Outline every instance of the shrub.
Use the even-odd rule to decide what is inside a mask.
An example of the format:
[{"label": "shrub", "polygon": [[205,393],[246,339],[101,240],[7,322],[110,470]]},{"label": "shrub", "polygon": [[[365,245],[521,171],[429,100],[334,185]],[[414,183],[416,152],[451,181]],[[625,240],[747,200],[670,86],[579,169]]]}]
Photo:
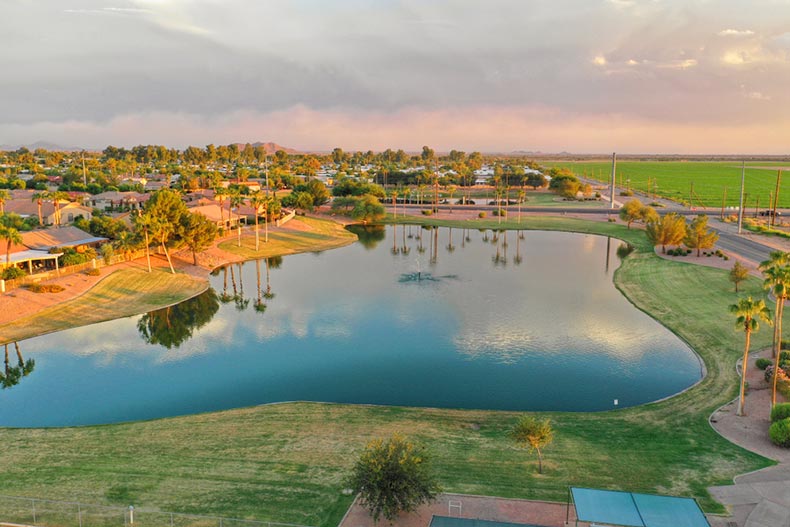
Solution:
[{"label": "shrub", "polygon": [[608,219],[608,222],[613,223],[617,222],[616,221],[616,218],[610,216]]},{"label": "shrub", "polygon": [[12,280],[20,278],[25,276],[26,274],[24,270],[18,267],[9,267],[3,270],[2,275],[2,279],[7,280]]},{"label": "shrub", "polygon": [[429,209],[425,209],[427,210],[422,210],[421,213],[426,216],[431,216],[433,213],[433,211]]},{"label": "shrub", "polygon": [[790,417],[790,403],[779,403],[774,406],[771,410],[770,416],[770,420],[772,423],[777,421],[786,419]]},{"label": "shrub", "polygon": [[624,191],[620,191],[620,196],[629,197],[634,195],[633,191],[629,190],[622,190]]},{"label": "shrub", "polygon": [[85,274],[89,276],[98,276],[101,274],[99,269],[97,267],[96,269],[92,268],[85,271]]},{"label": "shrub", "polygon": [[478,213],[478,218],[480,218],[482,219],[486,217],[486,212],[482,211]]},{"label": "shrub", "polygon": [[782,350],[786,350],[790,349],[790,341],[786,340],[782,340],[780,346]]},{"label": "shrub", "polygon": [[782,447],[790,447],[790,418],[785,418],[771,423],[769,430],[769,436],[772,443]]},{"label": "shrub", "polygon": [[761,370],[765,370],[767,367],[772,365],[772,360],[765,358],[758,358],[755,364],[757,368]]},{"label": "shrub", "polygon": [[65,289],[64,287],[58,284],[43,284],[35,283],[28,286],[29,290],[35,293],[56,293],[64,291]]},{"label": "shrub", "polygon": [[630,244],[626,243],[622,243],[618,246],[616,254],[620,259],[624,258],[630,254],[634,250],[634,246]]}]

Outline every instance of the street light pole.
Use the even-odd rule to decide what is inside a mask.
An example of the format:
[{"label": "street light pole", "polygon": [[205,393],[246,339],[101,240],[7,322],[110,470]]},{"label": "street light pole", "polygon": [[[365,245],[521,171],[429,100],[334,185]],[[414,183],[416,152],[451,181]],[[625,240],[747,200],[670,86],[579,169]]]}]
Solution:
[{"label": "street light pole", "polygon": [[744,196],[745,172],[745,161],[742,161],[742,175],[740,196],[740,200],[738,222],[738,234],[742,233],[743,212]]}]

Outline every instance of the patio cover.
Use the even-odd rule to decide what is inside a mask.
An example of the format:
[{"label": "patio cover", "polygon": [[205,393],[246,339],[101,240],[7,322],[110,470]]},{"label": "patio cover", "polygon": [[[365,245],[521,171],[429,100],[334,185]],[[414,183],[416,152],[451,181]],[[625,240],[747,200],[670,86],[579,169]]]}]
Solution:
[{"label": "patio cover", "polygon": [[632,493],[625,492],[571,487],[571,492],[578,521],[626,527],[711,527],[694,499],[688,498]]}]

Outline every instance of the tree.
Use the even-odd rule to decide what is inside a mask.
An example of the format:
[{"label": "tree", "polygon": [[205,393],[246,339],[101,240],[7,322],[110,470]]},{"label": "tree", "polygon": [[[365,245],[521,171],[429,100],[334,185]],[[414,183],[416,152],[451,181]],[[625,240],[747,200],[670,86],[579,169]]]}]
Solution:
[{"label": "tree", "polygon": [[745,281],[748,277],[749,272],[747,268],[740,263],[741,262],[736,261],[734,265],[729,274],[729,280],[734,283],[736,294],[739,290],[738,287],[740,282]]},{"label": "tree", "polygon": [[10,266],[10,249],[13,244],[22,244],[22,238],[19,230],[19,226],[21,222],[21,218],[15,214],[4,214],[0,216],[0,239],[3,239],[6,243],[6,267]]},{"label": "tree", "polygon": [[152,271],[151,267],[150,252],[150,242],[149,235],[151,231],[153,220],[152,216],[148,213],[144,213],[141,211],[137,211],[139,212],[132,220],[136,230],[143,232],[143,236],[147,262],[148,272]]},{"label": "tree", "polygon": [[365,195],[358,199],[358,200],[351,212],[351,216],[354,220],[359,221],[365,224],[379,220],[385,216],[385,208],[379,201],[377,198],[371,195]]},{"label": "tree", "polygon": [[709,249],[713,247],[718,239],[718,234],[710,230],[707,225],[708,217],[704,214],[700,214],[691,222],[684,240],[684,244],[688,247],[697,249],[697,256],[700,256],[701,249]]},{"label": "tree", "polygon": [[553,430],[549,419],[540,419],[530,416],[522,416],[511,430],[509,436],[519,447],[529,449],[529,451],[535,450],[538,454],[539,466],[539,473],[542,473],[542,454],[541,450],[553,442]]},{"label": "tree", "polygon": [[360,495],[362,504],[369,510],[375,522],[382,516],[391,522],[401,512],[412,512],[422,504],[434,501],[437,493],[441,490],[430,467],[430,459],[424,447],[410,441],[405,437],[396,433],[389,440],[377,439],[370,441],[356,463],[348,480],[348,486]]},{"label": "tree", "polygon": [[646,232],[648,238],[654,246],[658,245],[662,245],[662,253],[666,253],[666,245],[679,245],[685,238],[687,229],[685,219],[677,213],[669,213],[660,218],[647,223]]},{"label": "tree", "polygon": [[619,214],[620,220],[627,222],[627,228],[630,229],[631,225],[634,221],[638,221],[643,218],[642,211],[644,207],[640,200],[635,199],[625,203],[620,209]]},{"label": "tree", "polygon": [[214,289],[210,288],[204,293],[180,303],[144,314],[137,323],[137,328],[146,343],[164,346],[168,349],[177,348],[193,336],[195,331],[208,324],[219,309],[219,300]]},{"label": "tree", "polygon": [[[730,312],[736,316],[736,329],[743,329],[745,336],[745,344],[742,362],[740,393],[739,403],[736,415],[740,416],[745,415],[745,385],[751,334],[759,330],[759,323],[757,318],[763,319],[766,323],[771,324],[770,313],[763,300],[754,301],[751,297],[739,300],[737,304],[730,305]],[[775,368],[778,369],[778,363]]]},{"label": "tree", "polygon": [[193,257],[193,264],[198,266],[197,257],[197,253],[202,251],[209,247],[217,237],[218,231],[216,224],[200,214],[193,213],[189,213],[182,218],[182,238],[187,247],[192,251]]},{"label": "tree", "polygon": [[764,288],[772,291],[776,300],[776,307],[774,319],[773,349],[774,363],[772,390],[772,407],[776,402],[776,390],[778,378],[779,362],[781,350],[782,324],[783,313],[785,301],[790,297],[790,253],[779,251],[772,251],[768,260],[761,262],[759,268],[764,274]]},{"label": "tree", "polygon": [[266,228],[265,242],[268,242],[268,209],[269,199],[263,192],[259,191],[252,194],[249,198],[249,204],[255,211],[255,235],[256,251],[259,251],[259,217],[261,213],[261,209],[263,209],[264,216],[264,220]]},{"label": "tree", "polygon": [[48,191],[40,191],[42,192],[37,192],[33,194],[31,198],[33,202],[37,203],[37,211],[38,215],[39,225],[44,226],[42,211],[42,206],[44,201],[48,199]]},{"label": "tree", "polygon": [[9,200],[11,196],[10,192],[6,189],[0,189],[0,214],[4,214],[5,212],[4,208],[6,201],[8,201]]}]

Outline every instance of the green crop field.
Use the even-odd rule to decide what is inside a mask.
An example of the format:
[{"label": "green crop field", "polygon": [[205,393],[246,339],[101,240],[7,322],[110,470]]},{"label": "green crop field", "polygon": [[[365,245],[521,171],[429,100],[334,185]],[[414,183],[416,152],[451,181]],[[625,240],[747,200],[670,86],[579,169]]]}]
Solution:
[{"label": "green crop field", "polygon": [[[616,186],[624,188],[629,187],[634,190],[653,194],[687,204],[717,209],[721,208],[726,187],[726,207],[738,206],[741,178],[741,164],[733,161],[714,162],[700,161],[617,161]],[[790,163],[754,161],[747,163],[745,182],[745,208],[767,209],[776,186],[778,168],[790,168]],[[578,175],[608,182],[611,174],[611,160],[594,161],[546,161],[543,166],[568,168]],[[790,208],[790,188],[780,189],[778,207]],[[790,178],[784,183],[790,186]]]}]

